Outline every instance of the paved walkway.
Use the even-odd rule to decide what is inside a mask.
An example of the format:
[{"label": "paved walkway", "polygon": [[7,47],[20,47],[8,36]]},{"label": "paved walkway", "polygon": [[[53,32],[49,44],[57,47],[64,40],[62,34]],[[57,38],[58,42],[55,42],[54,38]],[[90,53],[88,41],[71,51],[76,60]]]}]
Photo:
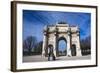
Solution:
[{"label": "paved walkway", "polygon": [[[23,58],[23,62],[39,62],[48,61],[47,57],[43,57],[40,55],[36,55],[34,56],[24,56]],[[59,60],[63,61],[61,60],[67,60],[65,61],[70,60],[82,60],[91,59],[91,56],[89,55],[85,56],[77,57],[75,56],[71,57],[65,56],[61,56],[56,58],[56,61],[61,61]]]}]

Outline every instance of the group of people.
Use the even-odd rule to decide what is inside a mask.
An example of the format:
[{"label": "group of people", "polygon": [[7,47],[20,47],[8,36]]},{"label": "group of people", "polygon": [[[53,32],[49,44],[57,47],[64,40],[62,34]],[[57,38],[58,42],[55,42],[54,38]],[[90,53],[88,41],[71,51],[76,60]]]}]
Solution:
[{"label": "group of people", "polygon": [[52,61],[56,60],[53,50],[53,46],[51,45],[49,46],[48,47],[48,61]]}]

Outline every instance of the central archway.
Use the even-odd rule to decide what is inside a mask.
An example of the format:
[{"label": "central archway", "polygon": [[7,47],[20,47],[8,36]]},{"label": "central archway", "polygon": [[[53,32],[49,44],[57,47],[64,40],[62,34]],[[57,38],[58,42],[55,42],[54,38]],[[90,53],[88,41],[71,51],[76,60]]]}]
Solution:
[{"label": "central archway", "polygon": [[58,56],[66,56],[67,52],[67,48],[66,50],[67,46],[67,42],[65,38],[64,37],[60,37],[58,40],[57,46],[58,48],[57,47]]}]

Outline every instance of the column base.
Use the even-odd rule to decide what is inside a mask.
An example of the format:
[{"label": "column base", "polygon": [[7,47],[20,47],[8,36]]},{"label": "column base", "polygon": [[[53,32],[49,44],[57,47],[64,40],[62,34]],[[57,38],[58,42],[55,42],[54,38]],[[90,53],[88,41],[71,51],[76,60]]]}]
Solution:
[{"label": "column base", "polygon": [[56,58],[56,51],[54,51],[54,55]]},{"label": "column base", "polygon": [[69,57],[73,56],[71,55],[71,51],[70,49],[67,53],[67,56]]},{"label": "column base", "polygon": [[76,56],[82,56],[81,51],[81,49],[77,49],[77,53]]},{"label": "column base", "polygon": [[45,57],[45,54],[42,54],[42,57]]}]

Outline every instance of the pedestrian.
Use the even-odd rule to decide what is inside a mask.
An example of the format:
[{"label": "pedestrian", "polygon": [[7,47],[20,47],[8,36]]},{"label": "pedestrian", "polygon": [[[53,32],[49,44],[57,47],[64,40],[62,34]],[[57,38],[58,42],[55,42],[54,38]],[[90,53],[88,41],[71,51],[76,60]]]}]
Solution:
[{"label": "pedestrian", "polygon": [[53,51],[53,46],[51,45],[49,45],[48,50],[48,61],[55,60],[55,57]]}]

